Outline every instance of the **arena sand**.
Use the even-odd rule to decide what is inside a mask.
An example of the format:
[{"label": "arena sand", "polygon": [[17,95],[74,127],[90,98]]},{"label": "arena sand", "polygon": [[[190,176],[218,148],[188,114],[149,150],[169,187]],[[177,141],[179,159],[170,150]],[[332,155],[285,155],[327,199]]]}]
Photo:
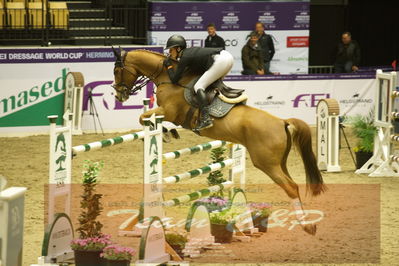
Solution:
[{"label": "arena sand", "polygon": [[[323,177],[328,186],[328,191],[323,195],[313,198],[305,195],[305,180],[304,169],[299,154],[293,149],[289,157],[288,168],[293,178],[298,184],[307,209],[320,210],[324,213],[323,220],[319,222],[316,236],[307,235],[298,225],[289,231],[289,226],[293,219],[287,214],[280,219],[287,219],[284,223],[269,229],[267,233],[247,243],[237,242],[226,244],[223,253],[212,251],[206,252],[199,258],[190,260],[194,263],[225,264],[260,264],[264,263],[294,265],[311,263],[330,264],[348,264],[360,263],[369,264],[396,265],[399,258],[399,205],[398,201],[399,178],[370,178],[364,175],[354,175],[354,166],[347,149],[343,148],[341,152],[342,173],[324,173]],[[35,136],[20,138],[0,138],[0,173],[8,178],[9,186],[27,186],[25,213],[24,266],[35,262],[40,253],[44,229],[45,205],[44,193],[48,179],[48,136]],[[139,238],[117,237],[117,228],[129,215],[106,217],[109,210],[130,208],[125,202],[138,202],[141,196],[142,170],[142,141],[137,141],[79,155],[73,162],[73,182],[79,184],[84,160],[104,161],[105,166],[101,173],[101,184],[107,184],[99,188],[99,192],[104,193],[104,211],[101,218],[104,223],[104,232],[111,233],[116,242],[138,248]],[[252,165],[247,154],[247,196],[250,201],[273,202],[273,210],[282,209],[290,210],[288,196],[266,176]],[[164,168],[164,176],[183,172],[199,167],[210,161],[208,152],[186,157],[169,163]],[[182,138],[163,145],[166,152],[209,141],[208,139],[199,137],[188,131],[180,131]],[[74,145],[116,136],[121,134],[106,134],[106,136],[91,134],[72,137]],[[176,220],[185,218],[188,207],[184,206],[166,210],[168,215],[176,216]],[[189,188],[199,189],[206,186],[206,177],[198,177],[187,182]],[[72,219],[76,221],[79,209],[79,192],[74,194]],[[349,134],[350,141],[354,147],[355,139]],[[172,191],[165,198],[178,195]]]}]

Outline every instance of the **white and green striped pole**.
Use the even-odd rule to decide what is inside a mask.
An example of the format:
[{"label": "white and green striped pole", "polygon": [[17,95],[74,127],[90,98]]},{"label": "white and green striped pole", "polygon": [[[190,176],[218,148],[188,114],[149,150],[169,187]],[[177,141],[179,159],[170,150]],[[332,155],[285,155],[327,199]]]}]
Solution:
[{"label": "white and green striped pole", "polygon": [[176,159],[181,157],[185,155],[195,154],[196,153],[217,148],[227,145],[229,142],[217,140],[197,145],[192,147],[186,148],[163,154],[163,159],[166,160]]},{"label": "white and green striped pole", "polygon": [[135,140],[144,138],[144,131],[139,131],[141,132],[132,133],[116,137],[90,143],[86,144],[79,145],[72,148],[74,154],[80,153],[103,148],[126,142],[134,141]]},{"label": "white and green striped pole", "polygon": [[163,178],[163,181],[168,184],[175,183],[177,183],[184,179],[186,179],[193,178],[198,176],[216,171],[221,169],[224,168],[232,166],[234,164],[234,160],[232,159],[228,159],[223,161],[215,163],[199,168],[186,172],[172,176],[167,177]]},{"label": "white and green striped pole", "polygon": [[190,202],[207,196],[213,193],[226,189],[231,188],[234,184],[234,183],[230,181],[226,181],[226,182],[206,188],[175,198],[165,201],[164,201],[162,205],[166,207],[170,207],[180,205],[180,204]]}]

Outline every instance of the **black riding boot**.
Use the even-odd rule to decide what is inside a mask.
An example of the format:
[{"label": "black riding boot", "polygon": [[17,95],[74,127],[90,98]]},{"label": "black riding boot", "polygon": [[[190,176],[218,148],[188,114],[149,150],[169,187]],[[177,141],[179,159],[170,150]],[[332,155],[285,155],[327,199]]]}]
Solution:
[{"label": "black riding boot", "polygon": [[195,130],[200,130],[211,127],[213,126],[212,118],[211,120],[209,113],[209,109],[208,102],[206,98],[206,94],[204,90],[202,89],[198,89],[196,93],[196,95],[198,102],[200,110],[200,122],[198,126]]}]

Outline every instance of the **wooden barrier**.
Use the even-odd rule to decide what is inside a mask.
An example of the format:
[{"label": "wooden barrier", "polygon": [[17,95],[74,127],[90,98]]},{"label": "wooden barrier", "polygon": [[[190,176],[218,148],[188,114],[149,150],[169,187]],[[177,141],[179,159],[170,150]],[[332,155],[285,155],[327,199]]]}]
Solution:
[{"label": "wooden barrier", "polygon": [[[64,110],[64,114],[68,112],[73,114],[71,126],[72,126],[72,135],[82,134],[81,121],[83,108],[82,108],[84,92],[84,78],[81,72],[69,72],[66,77],[65,84]],[[66,126],[67,120],[64,120],[64,126]]]},{"label": "wooden barrier", "polygon": [[[48,183],[48,213],[47,224],[43,241],[42,250],[42,257],[38,260],[47,263],[55,263],[64,262],[73,258],[73,252],[70,246],[71,241],[73,240],[74,234],[72,223],[70,219],[71,207],[71,163],[72,153],[70,148],[72,143],[72,128],[73,114],[66,113],[63,117],[67,124],[63,127],[56,127],[57,116],[49,116],[50,126],[49,185]],[[57,198],[63,200],[63,210],[56,210],[56,206]]]},{"label": "wooden barrier", "polygon": [[24,221],[24,206],[26,187],[12,187],[5,189],[6,180],[0,176],[0,265],[7,266],[22,266],[23,243]]},{"label": "wooden barrier", "polygon": [[399,92],[394,89],[397,85],[397,76],[396,72],[384,73],[380,70],[377,70],[376,77],[376,83],[374,109],[374,124],[377,128],[377,133],[374,139],[374,145],[373,156],[359,169],[354,173],[361,174],[367,174],[371,177],[399,176],[399,169],[398,158],[399,158],[393,149],[392,141],[398,141],[398,136],[393,134],[393,130],[392,119],[399,116],[398,112],[394,110],[395,98],[399,96]]},{"label": "wooden barrier", "polygon": [[339,164],[339,106],[338,102],[334,99],[324,99],[320,100],[317,106],[317,143],[317,163],[320,170],[324,170],[328,172],[338,172],[342,170]]}]

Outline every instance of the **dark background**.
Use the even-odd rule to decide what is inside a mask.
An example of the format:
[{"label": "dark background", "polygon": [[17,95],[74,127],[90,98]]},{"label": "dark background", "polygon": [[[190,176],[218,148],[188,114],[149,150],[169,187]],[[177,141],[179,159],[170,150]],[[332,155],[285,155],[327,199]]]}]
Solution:
[{"label": "dark background", "polygon": [[337,44],[340,40],[342,32],[349,31],[352,33],[352,39],[357,41],[360,45],[362,57],[361,66],[375,66],[390,65],[394,59],[398,59],[399,53],[399,9],[394,7],[395,1],[330,0],[311,0],[310,11],[310,34],[309,65],[329,65],[333,64],[333,51]]}]

